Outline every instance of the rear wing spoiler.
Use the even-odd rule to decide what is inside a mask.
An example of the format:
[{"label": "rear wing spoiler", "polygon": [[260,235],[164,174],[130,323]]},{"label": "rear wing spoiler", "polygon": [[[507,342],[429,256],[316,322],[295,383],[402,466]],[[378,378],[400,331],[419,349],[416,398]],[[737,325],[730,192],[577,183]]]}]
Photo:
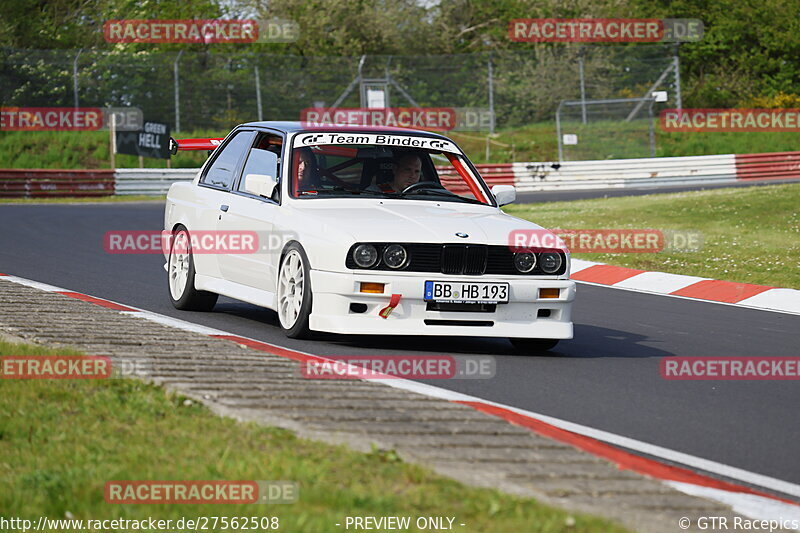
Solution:
[{"label": "rear wing spoiler", "polygon": [[186,151],[193,150],[197,151],[202,150],[213,151],[224,140],[223,138],[201,139],[185,139],[177,140],[173,138],[170,138],[169,143],[169,151],[171,155],[175,155],[179,151]]}]

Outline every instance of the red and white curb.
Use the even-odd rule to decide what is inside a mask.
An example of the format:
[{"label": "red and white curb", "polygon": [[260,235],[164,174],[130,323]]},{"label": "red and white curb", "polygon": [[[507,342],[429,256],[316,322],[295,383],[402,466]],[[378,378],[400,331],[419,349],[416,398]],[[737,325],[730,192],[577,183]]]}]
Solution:
[{"label": "red and white curb", "polygon": [[[800,485],[734,467],[586,426],[430,385],[402,379],[387,379],[380,377],[364,379],[378,382],[384,385],[464,405],[553,439],[568,444],[614,463],[622,470],[630,470],[661,481],[675,489],[690,495],[710,499],[731,507],[736,513],[759,520],[800,520],[800,503],[789,498],[800,500]],[[212,328],[23,278],[0,273],[0,279],[49,292],[56,293],[171,327],[233,342],[260,351],[302,362],[334,363],[331,359],[275,345]],[[724,481],[691,469],[702,471],[735,481]],[[788,496],[782,497],[751,487],[757,487]],[[650,456],[645,458],[630,451]],[[749,485],[739,485],[736,481]]]},{"label": "red and white curb", "polygon": [[693,276],[680,275],[661,272],[652,272],[576,259],[572,259],[570,278],[574,281],[632,291],[676,297],[791,314],[800,314],[800,290],[725,281]]}]

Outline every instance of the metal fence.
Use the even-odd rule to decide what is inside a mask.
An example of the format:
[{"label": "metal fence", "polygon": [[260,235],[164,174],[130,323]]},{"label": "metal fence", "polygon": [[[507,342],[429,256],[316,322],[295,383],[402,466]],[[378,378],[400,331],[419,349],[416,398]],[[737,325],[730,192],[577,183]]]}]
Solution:
[{"label": "metal fence", "polygon": [[576,161],[598,159],[623,159],[643,157],[655,157],[656,151],[654,125],[654,114],[655,98],[629,98],[628,99],[566,100],[560,103],[556,112],[556,126],[559,161]]},{"label": "metal fence", "polygon": [[[540,47],[522,51],[431,56],[307,57],[240,52],[223,55],[204,52],[161,52],[154,49],[128,50],[27,50],[3,48],[0,61],[0,103],[5,106],[60,106],[109,107],[135,106],[143,110],[146,118],[170,123],[174,132],[225,128],[250,120],[298,120],[303,108],[333,105],[361,73],[363,79],[391,80],[388,90],[390,105],[400,107],[413,105],[436,107],[472,107],[493,109],[498,129],[553,120],[558,103],[564,99],[599,99],[645,97],[655,86],[670,91],[669,107],[679,107],[679,80],[673,68],[678,61],[676,46],[659,44],[617,46],[566,44]],[[360,107],[360,90],[351,90],[339,105],[345,107]]]}]

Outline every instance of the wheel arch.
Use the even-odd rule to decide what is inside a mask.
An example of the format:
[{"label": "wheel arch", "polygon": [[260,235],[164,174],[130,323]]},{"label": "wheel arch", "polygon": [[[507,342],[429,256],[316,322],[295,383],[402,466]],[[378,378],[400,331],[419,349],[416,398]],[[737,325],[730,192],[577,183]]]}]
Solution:
[{"label": "wheel arch", "polygon": [[275,293],[277,294],[279,279],[280,270],[283,263],[284,258],[288,252],[289,249],[292,244],[296,244],[300,249],[302,255],[304,259],[308,264],[309,270],[312,268],[308,253],[305,248],[299,240],[295,239],[291,239],[284,243],[283,247],[280,254],[278,262],[278,267],[275,271],[276,273],[275,284]]},{"label": "wheel arch", "polygon": [[186,230],[188,233],[189,229],[187,225],[186,225],[185,221],[180,220],[173,223],[171,230],[170,228],[171,233],[175,233],[177,230],[179,226],[183,226]]}]

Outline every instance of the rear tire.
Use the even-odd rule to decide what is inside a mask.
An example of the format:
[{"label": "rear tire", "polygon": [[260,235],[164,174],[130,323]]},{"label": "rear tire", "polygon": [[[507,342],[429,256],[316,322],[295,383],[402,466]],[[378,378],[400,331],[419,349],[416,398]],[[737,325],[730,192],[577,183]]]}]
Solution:
[{"label": "rear tire", "polygon": [[168,286],[170,299],[174,307],[181,310],[202,311],[210,311],[216,305],[218,294],[205,291],[199,291],[195,289],[195,269],[188,230],[182,224],[174,229],[168,262]]},{"label": "rear tire", "polygon": [[509,338],[513,346],[514,346],[518,353],[526,355],[534,355],[545,354],[559,343],[559,339],[547,339],[525,338]]}]

